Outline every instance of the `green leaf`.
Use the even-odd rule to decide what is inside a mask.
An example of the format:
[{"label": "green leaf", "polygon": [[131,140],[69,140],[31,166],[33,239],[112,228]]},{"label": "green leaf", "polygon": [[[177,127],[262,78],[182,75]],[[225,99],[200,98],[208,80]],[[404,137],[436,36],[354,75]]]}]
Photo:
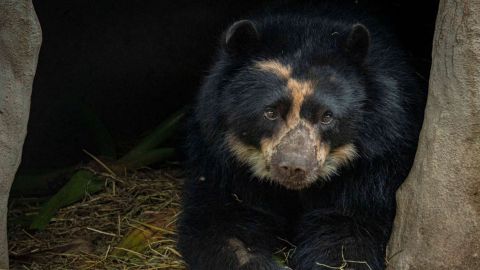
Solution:
[{"label": "green leaf", "polygon": [[26,174],[16,173],[14,181],[10,193],[12,197],[25,196],[36,196],[34,197],[43,196],[49,196],[56,192],[66,181],[68,179],[73,175],[75,171],[75,167],[68,167],[66,168],[48,171],[44,171],[33,174]]},{"label": "green leaf", "polygon": [[13,227],[18,225],[23,226],[31,224],[35,216],[23,216],[13,219],[9,219],[7,222],[7,226],[9,227]]},{"label": "green leaf", "polygon": [[180,121],[186,113],[187,108],[182,108],[164,121],[151,132],[147,137],[142,140],[128,153],[118,161],[125,162],[133,161],[141,157],[145,154],[158,147],[162,143],[176,132],[180,125]]},{"label": "green leaf", "polygon": [[30,228],[32,229],[45,230],[45,229],[52,218],[57,212],[61,208],[84,198],[88,194],[96,193],[104,188],[105,180],[100,177],[88,172],[81,170],[76,173],[65,186],[44,205],[39,213],[35,218]]},{"label": "green leaf", "polygon": [[99,146],[100,155],[114,159],[116,159],[116,151],[113,140],[110,134],[100,119],[92,110],[88,109],[85,105],[80,103],[82,114],[86,125],[90,132],[94,137],[97,145]]},{"label": "green leaf", "polygon": [[274,256],[273,257],[274,261],[280,265],[282,266],[286,266],[286,265],[284,261],[280,256],[276,255]]},{"label": "green leaf", "polygon": [[115,163],[112,167],[118,171],[120,166],[120,172],[125,167],[132,170],[142,168],[140,167],[148,166],[152,164],[162,162],[167,160],[175,156],[175,148],[161,148],[159,149],[151,150],[146,152],[134,159],[125,160],[121,160]]}]

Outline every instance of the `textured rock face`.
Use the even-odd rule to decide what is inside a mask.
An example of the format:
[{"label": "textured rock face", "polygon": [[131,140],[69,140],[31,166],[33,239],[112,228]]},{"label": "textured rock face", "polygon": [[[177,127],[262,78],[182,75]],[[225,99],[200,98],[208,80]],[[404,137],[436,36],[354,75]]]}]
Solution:
[{"label": "textured rock face", "polygon": [[25,138],[30,106],[30,98],[41,42],[41,28],[34,10],[31,0],[0,0],[0,269],[8,269],[8,257],[6,229],[7,204],[10,187],[20,162],[23,143]]},{"label": "textured rock face", "polygon": [[480,39],[480,0],[441,0],[437,18],[429,93],[424,124],[420,138],[420,142],[414,166],[409,177],[397,194],[398,209],[389,248],[388,256],[400,252],[390,260],[389,270],[431,270],[480,269]]}]

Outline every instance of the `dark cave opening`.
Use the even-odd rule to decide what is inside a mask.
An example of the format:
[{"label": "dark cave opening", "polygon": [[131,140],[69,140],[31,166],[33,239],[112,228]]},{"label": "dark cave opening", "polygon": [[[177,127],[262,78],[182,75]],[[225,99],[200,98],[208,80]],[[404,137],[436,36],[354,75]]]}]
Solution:
[{"label": "dark cave opening", "polygon": [[[29,173],[73,166],[90,158],[83,153],[82,148],[96,155],[99,150],[92,135],[86,127],[81,107],[86,107],[98,117],[112,136],[119,153],[127,151],[142,137],[168,116],[183,106],[191,104],[206,72],[209,68],[222,31],[241,16],[262,8],[279,5],[279,1],[166,1],[131,1],[117,0],[95,1],[91,0],[73,1],[37,1],[33,2],[43,30],[43,42],[33,89],[31,112],[27,135],[19,173]],[[420,1],[402,1],[358,0],[358,4],[373,7],[388,19],[394,28],[399,39],[409,53],[420,76],[427,80],[430,68],[432,43],[438,4],[438,0]]]}]

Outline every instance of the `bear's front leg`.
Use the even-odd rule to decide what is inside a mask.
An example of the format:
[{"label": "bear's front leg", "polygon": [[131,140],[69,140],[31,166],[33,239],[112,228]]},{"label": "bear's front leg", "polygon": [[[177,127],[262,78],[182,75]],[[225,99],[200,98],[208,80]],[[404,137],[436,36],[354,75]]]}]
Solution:
[{"label": "bear's front leg", "polygon": [[284,234],[283,228],[284,220],[262,207],[249,205],[230,194],[233,198],[224,198],[208,192],[198,192],[186,199],[179,223],[179,249],[190,270],[269,270],[286,269],[273,261],[272,255],[277,247],[281,245],[279,238]]},{"label": "bear's front leg", "polygon": [[380,270],[385,268],[385,246],[388,240],[389,232],[384,230],[385,226],[380,219],[374,220],[367,220],[352,216],[347,216],[342,213],[337,213],[333,211],[323,210],[315,210],[305,215],[296,230],[296,236],[295,243],[297,246],[292,262],[291,267],[296,270],[323,270],[332,269],[332,267],[344,267],[340,269],[363,270]]}]

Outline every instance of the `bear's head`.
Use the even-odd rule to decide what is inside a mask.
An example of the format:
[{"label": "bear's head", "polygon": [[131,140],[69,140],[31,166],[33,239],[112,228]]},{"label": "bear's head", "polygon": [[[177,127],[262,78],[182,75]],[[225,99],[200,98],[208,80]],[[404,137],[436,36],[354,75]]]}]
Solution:
[{"label": "bear's head", "polygon": [[[277,23],[273,29],[264,23],[257,26],[254,21],[244,20],[233,24],[226,33],[224,40],[223,61],[220,66],[223,73],[217,100],[224,127],[225,146],[236,159],[248,166],[253,174],[260,179],[274,182],[295,190],[303,189],[318,181],[325,181],[337,173],[342,166],[346,166],[357,157],[359,149],[355,144],[359,121],[369,121],[363,110],[366,105],[365,59],[368,55],[370,44],[369,31],[362,25],[352,25],[335,29],[328,29],[309,35],[303,35],[304,40],[300,40],[293,29],[283,29]],[[315,37],[315,34],[325,36],[321,38]]]}]

